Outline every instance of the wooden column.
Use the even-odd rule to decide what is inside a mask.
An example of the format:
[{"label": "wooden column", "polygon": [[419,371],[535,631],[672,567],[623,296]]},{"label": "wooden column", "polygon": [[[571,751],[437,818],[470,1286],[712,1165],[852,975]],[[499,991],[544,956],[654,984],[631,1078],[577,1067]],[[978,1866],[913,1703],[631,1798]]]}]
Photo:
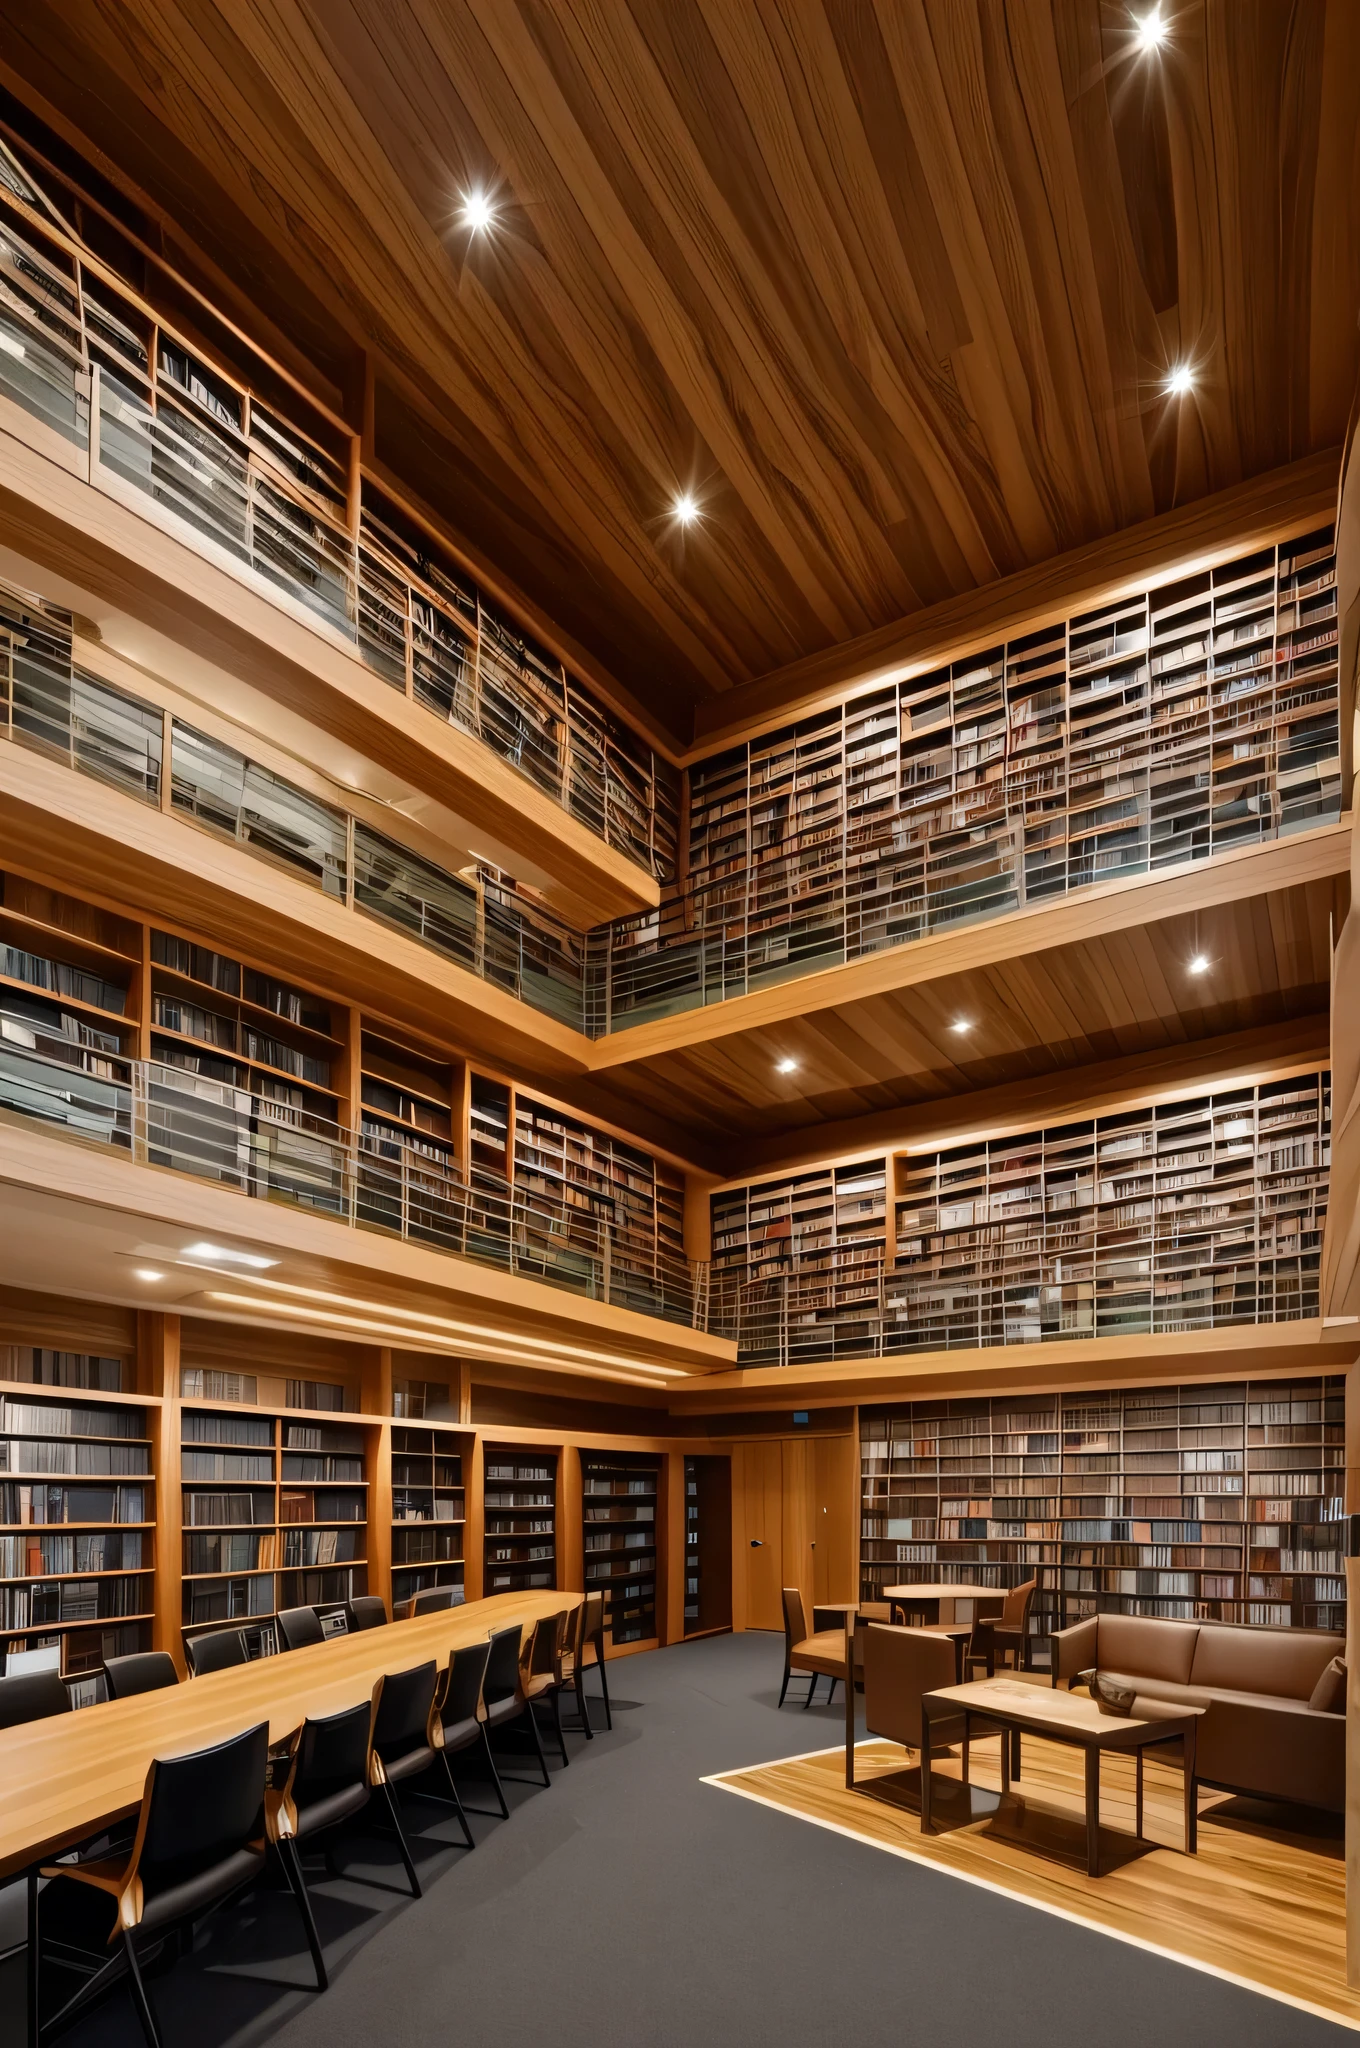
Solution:
[{"label": "wooden column", "polygon": [[684,1639],[686,1513],[685,1457],[682,1452],[668,1452],[661,1456],[657,1508],[657,1624],[660,1644],[678,1643]]},{"label": "wooden column", "polygon": [[383,1418],[368,1425],[365,1430],[366,1475],[369,1480],[366,1541],[368,1592],[383,1598],[391,1615],[392,1509],[392,1425],[389,1419],[392,1409],[392,1352],[385,1347],[366,1348],[361,1365],[361,1408],[366,1415]]},{"label": "wooden column", "polygon": [[181,1678],[187,1674],[182,1641],[182,1532],[180,1361],[181,1318],[177,1315],[146,1309],[137,1313],[137,1392],[158,1396],[160,1407],[152,1413],[155,1530],[154,1535],[154,1611],[152,1645],[171,1654]]},{"label": "wooden column", "polygon": [[564,1444],[559,1452],[556,1541],[557,1565],[557,1587],[562,1590],[581,1591],[584,1585],[583,1536],[583,1481],[579,1448],[571,1444]]},{"label": "wooden column", "polygon": [[465,1598],[470,1601],[484,1597],[485,1522],[484,1517],[484,1447],[480,1438],[471,1431],[462,1438],[465,1503],[464,1547],[465,1569]]}]

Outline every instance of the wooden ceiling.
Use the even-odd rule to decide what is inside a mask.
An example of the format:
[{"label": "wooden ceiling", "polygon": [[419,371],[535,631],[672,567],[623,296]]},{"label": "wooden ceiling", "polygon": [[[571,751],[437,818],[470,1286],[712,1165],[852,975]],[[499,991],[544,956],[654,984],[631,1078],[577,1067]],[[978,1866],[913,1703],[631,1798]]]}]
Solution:
[{"label": "wooden ceiling", "polygon": [[[58,129],[79,128],[146,197],[194,244],[316,367],[321,395],[352,408],[356,349],[377,358],[376,449],[683,740],[700,700],[906,615],[1340,440],[1356,371],[1360,265],[1360,9],[1353,0],[1162,0],[1171,33],[1159,54],[1136,54],[1130,9],[1101,0],[693,0],[682,6],[572,0],[292,0],[208,9],[192,0],[1,0],[3,77]],[[495,194],[497,227],[476,240],[458,222],[460,196],[475,185]],[[682,535],[667,510],[686,487],[702,500],[703,522]],[[1173,403],[1161,391],[1169,364],[1195,364],[1195,394]]]},{"label": "wooden ceiling", "polygon": [[[998,958],[910,985],[828,1004],[812,1001],[771,1023],[669,1050],[648,1051],[642,1026],[635,1059],[596,1072],[593,1083],[624,1125],[641,1109],[686,1126],[724,1177],[740,1177],[752,1162],[854,1149],[879,1141],[891,1113],[1066,1073],[1069,1101],[1080,1101],[1085,1067],[1140,1055],[1152,1062],[1170,1049],[1303,1019],[1314,1019],[1313,1045],[1327,1044],[1331,939],[1343,921],[1350,891],[1344,872],[1047,946],[997,945]],[[1200,952],[1211,962],[1203,976],[1190,975],[1186,964]],[[610,1042],[615,1061],[625,1060],[630,1033]],[[779,1075],[777,1062],[795,1059],[795,1073]],[[1290,1058],[1297,1052],[1297,1032],[1289,1031]],[[1203,878],[1190,875],[1190,902]]]}]

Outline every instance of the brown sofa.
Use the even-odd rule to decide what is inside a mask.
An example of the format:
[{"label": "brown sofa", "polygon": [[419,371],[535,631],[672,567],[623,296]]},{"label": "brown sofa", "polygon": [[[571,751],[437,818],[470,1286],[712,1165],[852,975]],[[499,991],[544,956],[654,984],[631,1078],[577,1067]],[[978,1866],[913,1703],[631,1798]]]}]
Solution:
[{"label": "brown sofa", "polygon": [[1302,1630],[1183,1622],[1102,1613],[1053,1634],[1052,1684],[1071,1686],[1080,1671],[1093,1667],[1127,1682],[1143,1697],[1199,1706],[1206,1710],[1197,1730],[1196,1776],[1201,1782],[1238,1792],[1341,1812],[1344,1808],[1345,1711],[1325,1711],[1309,1703],[1332,1659],[1344,1654],[1344,1637]]}]

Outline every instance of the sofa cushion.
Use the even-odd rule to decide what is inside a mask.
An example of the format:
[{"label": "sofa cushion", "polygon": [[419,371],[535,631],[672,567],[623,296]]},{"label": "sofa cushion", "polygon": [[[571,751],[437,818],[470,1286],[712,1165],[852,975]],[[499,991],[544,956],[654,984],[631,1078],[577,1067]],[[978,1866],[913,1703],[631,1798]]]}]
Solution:
[{"label": "sofa cushion", "polygon": [[1139,1699],[1185,1707],[1207,1708],[1215,1696],[1209,1691],[1163,1679],[1152,1678],[1142,1674],[1124,1674],[1109,1670],[1101,1666],[1101,1677],[1118,1685],[1132,1687]]},{"label": "sofa cushion", "polygon": [[1102,1671],[1133,1673],[1138,1680],[1149,1678],[1184,1684],[1190,1681],[1199,1625],[1146,1617],[1100,1614],[1097,1663]]},{"label": "sofa cushion", "polygon": [[1346,1712],[1347,1670],[1345,1660],[1338,1656],[1332,1658],[1319,1677],[1308,1703],[1315,1712],[1342,1713]]},{"label": "sofa cushion", "polygon": [[1337,1636],[1295,1629],[1263,1629],[1206,1624],[1200,1625],[1190,1678],[1196,1686],[1307,1702],[1327,1663],[1337,1654],[1340,1644]]}]

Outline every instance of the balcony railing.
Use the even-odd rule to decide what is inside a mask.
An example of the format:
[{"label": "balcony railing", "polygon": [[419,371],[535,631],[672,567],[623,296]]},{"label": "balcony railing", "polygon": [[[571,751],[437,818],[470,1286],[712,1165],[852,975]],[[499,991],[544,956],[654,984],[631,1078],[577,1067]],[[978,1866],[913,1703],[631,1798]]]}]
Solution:
[{"label": "balcony railing", "polygon": [[143,493],[182,525],[187,539],[207,542],[293,599],[356,651],[375,677],[486,745],[608,845],[662,880],[674,877],[679,811],[678,777],[665,761],[602,708],[560,662],[525,636],[463,573],[435,560],[432,542],[368,485],[353,495],[347,468],[317,441],[197,357],[83,264],[77,245],[47,234],[34,216],[38,196],[8,156],[0,183],[18,206],[0,205],[0,393],[87,455],[93,482],[105,473]]},{"label": "balcony railing", "polygon": [[479,1170],[471,1181],[454,1171],[441,1148],[405,1140],[386,1126],[357,1132],[279,1100],[165,1063],[125,1058],[110,1033],[74,1024],[72,1036],[31,1015],[0,1013],[0,1108],[73,1138],[112,1148],[148,1165],[192,1176],[257,1200],[286,1204],[352,1228],[375,1231],[688,1328],[717,1331],[708,1314],[707,1269],[658,1250],[647,1257],[633,1235],[624,1240],[606,1218],[523,1194],[507,1181]]}]

